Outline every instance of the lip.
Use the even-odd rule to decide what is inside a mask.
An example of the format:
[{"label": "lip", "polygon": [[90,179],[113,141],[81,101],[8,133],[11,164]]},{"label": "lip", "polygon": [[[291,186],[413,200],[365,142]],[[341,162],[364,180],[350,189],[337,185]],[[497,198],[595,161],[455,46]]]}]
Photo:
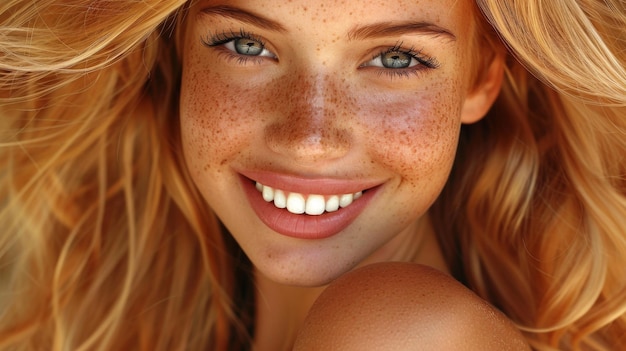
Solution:
[{"label": "lip", "polygon": [[[248,172],[240,174],[242,186],[252,208],[262,222],[275,232],[286,236],[303,239],[320,239],[327,238],[339,233],[353,222],[365,209],[380,187],[380,182],[347,181],[332,179],[306,179],[267,172]],[[265,201],[255,186],[255,181],[276,188],[304,194],[315,194],[326,195],[350,193],[366,190],[361,197],[350,205],[335,212],[314,216],[303,214],[293,214],[284,209],[276,208],[273,203]]]},{"label": "lip", "polygon": [[382,184],[382,181],[369,180],[345,180],[329,178],[311,178],[301,177],[278,173],[265,171],[239,171],[239,173],[250,180],[257,181],[264,185],[274,188],[304,194],[334,195],[339,194],[355,193],[366,189],[370,189]]}]

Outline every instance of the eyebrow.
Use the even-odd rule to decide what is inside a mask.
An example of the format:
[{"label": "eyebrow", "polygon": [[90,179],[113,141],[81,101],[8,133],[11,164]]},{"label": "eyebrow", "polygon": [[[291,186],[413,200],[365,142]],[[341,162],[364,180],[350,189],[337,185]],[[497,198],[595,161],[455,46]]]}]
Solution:
[{"label": "eyebrow", "polygon": [[[398,23],[388,22],[383,22],[362,26],[358,26],[352,29],[348,33],[348,40],[359,40],[411,34],[423,34],[437,36],[444,36],[451,40],[455,41],[456,37],[451,31],[432,23],[421,21],[410,21]],[[258,27],[278,32],[287,32],[286,28],[279,23],[275,21],[258,14],[232,6],[224,5],[203,8],[201,12],[208,15],[217,15],[252,24]]]},{"label": "eyebrow", "polygon": [[285,32],[286,30],[282,25],[277,22],[257,14],[234,7],[225,5],[203,8],[201,12],[208,15],[217,15],[252,24],[258,27],[278,32]]},{"label": "eyebrow", "polygon": [[395,23],[389,22],[383,22],[357,27],[350,30],[347,37],[351,40],[361,40],[371,38],[375,38],[413,34],[423,34],[437,36],[444,36],[456,42],[456,36],[450,31],[442,27],[432,23],[420,21],[410,21],[408,22]]}]

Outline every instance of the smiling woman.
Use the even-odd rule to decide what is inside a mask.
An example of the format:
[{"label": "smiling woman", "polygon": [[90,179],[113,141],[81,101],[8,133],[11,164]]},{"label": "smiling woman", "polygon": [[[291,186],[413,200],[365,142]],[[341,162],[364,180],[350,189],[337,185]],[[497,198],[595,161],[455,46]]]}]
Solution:
[{"label": "smiling woman", "polygon": [[[213,3],[200,3],[190,11],[184,51],[180,111],[182,143],[190,173],[198,189],[260,272],[281,283],[323,285],[362,262],[385,261],[407,242],[398,238],[435,238],[431,229],[419,234],[414,229],[445,183],[454,158],[460,125],[481,118],[496,97],[502,75],[502,56],[492,56],[491,70],[470,90],[469,73],[472,69],[472,31],[461,30],[472,26],[463,14],[472,9],[469,3],[442,3],[424,9],[413,2],[397,3],[422,14],[416,21],[411,12],[374,4],[364,7],[356,2],[333,15],[332,20],[300,11],[301,3],[274,9],[266,16],[256,14],[259,4],[248,1],[212,7]],[[325,211],[314,216],[302,215],[318,200],[332,203],[341,198],[348,199],[335,211]],[[254,54],[240,50],[243,42],[257,47]],[[256,182],[262,184],[263,197],[255,188]],[[441,25],[427,24],[440,17]],[[414,256],[413,261],[434,265]],[[325,239],[305,241],[293,239]]]},{"label": "smiling woman", "polygon": [[186,350],[391,349],[522,350],[615,350],[626,347],[626,281],[626,221],[626,68],[626,10],[620,0],[594,1],[413,0],[385,1],[162,0],[124,1],[76,0],[4,0],[0,12],[0,350]]}]

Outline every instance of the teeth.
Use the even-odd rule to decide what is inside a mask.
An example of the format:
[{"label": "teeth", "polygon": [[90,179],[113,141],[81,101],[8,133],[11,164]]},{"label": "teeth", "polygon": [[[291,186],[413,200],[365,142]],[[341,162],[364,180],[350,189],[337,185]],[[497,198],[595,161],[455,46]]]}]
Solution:
[{"label": "teeth", "polygon": [[284,192],[281,190],[275,190],[274,193],[274,205],[278,208],[283,209],[287,207],[287,199]]},{"label": "teeth", "polygon": [[290,193],[288,197],[287,198],[287,210],[292,213],[297,214],[301,214],[305,213],[305,201],[304,197],[300,194],[296,193]]},{"label": "teeth", "polygon": [[274,197],[274,190],[270,187],[265,187],[264,185],[262,192],[263,199],[267,202],[269,202],[273,201]]},{"label": "teeth", "polygon": [[354,195],[352,194],[343,194],[339,199],[339,206],[342,208],[349,206],[353,201],[354,197]]},{"label": "teeth", "polygon": [[307,198],[306,203],[306,208],[305,212],[310,215],[321,215],[325,210],[325,201],[323,196],[319,195],[311,195]]},{"label": "teeth", "polygon": [[336,195],[331,195],[326,202],[325,207],[326,212],[333,212],[338,210],[339,208],[339,197]]},{"label": "teeth", "polygon": [[282,209],[286,208],[290,213],[297,214],[320,215],[326,212],[333,212],[350,205],[355,200],[362,196],[362,191],[352,194],[346,194],[326,196],[314,194],[306,196],[298,193],[288,193],[288,195],[282,190],[269,187],[257,182],[255,186],[262,194],[263,199],[267,202],[273,202],[276,207]]}]

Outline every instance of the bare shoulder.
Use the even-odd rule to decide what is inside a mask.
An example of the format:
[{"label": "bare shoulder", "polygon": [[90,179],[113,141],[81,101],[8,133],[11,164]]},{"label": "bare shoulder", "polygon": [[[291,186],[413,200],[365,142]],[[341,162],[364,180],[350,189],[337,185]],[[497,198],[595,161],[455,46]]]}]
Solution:
[{"label": "bare shoulder", "polygon": [[425,266],[407,263],[382,263],[361,268],[349,273],[333,282],[322,294],[314,304],[297,338],[294,350],[467,350],[492,350],[505,351],[530,350],[521,334],[504,315],[452,278],[434,269]]}]

